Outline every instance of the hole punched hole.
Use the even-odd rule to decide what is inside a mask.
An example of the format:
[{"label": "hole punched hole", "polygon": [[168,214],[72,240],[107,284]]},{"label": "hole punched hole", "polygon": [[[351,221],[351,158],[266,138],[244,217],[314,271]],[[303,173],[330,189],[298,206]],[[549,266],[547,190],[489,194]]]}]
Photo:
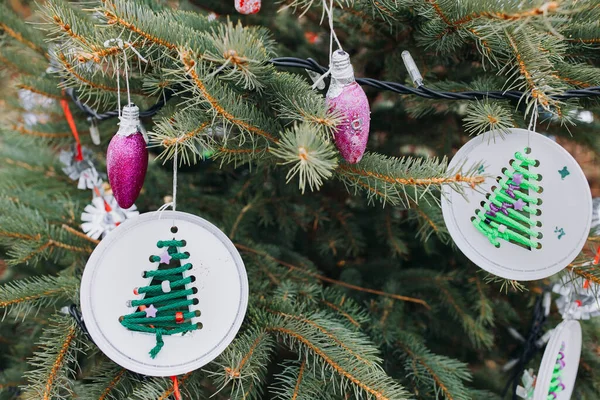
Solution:
[{"label": "hole punched hole", "polygon": [[543,187],[540,186],[537,192],[538,193],[543,193],[544,190]]},{"label": "hole punched hole", "polygon": [[540,198],[538,198],[537,201],[536,205],[541,205],[543,204],[543,200]]},{"label": "hole punched hole", "polygon": [[536,213],[535,214],[536,216],[540,216],[542,213],[541,209],[536,209]]},{"label": "hole punched hole", "polygon": [[186,240],[181,240],[182,244],[182,246],[186,246],[187,244]]},{"label": "hole punched hole", "polygon": [[537,239],[542,239],[543,237],[543,235],[540,231],[537,236]]},{"label": "hole punched hole", "polygon": [[529,154],[531,153],[531,149],[530,147],[526,147],[525,150],[525,154]]},{"label": "hole punched hole", "polygon": [[178,227],[176,226],[172,226],[170,229],[171,232],[173,233],[177,233],[178,231]]},{"label": "hole punched hole", "polygon": [[198,293],[198,289],[195,287],[192,288],[192,293],[195,294],[197,294]]},{"label": "hole punched hole", "polygon": [[532,166],[536,167],[539,167],[540,163],[540,161],[536,159],[535,162],[536,163]]},{"label": "hole punched hole", "polygon": [[196,281],[196,277],[193,275],[191,275],[190,278],[192,283]]},{"label": "hole punched hole", "polygon": [[199,322],[196,324],[197,328],[197,329],[201,329],[203,328],[203,324],[200,322]]},{"label": "hole punched hole", "polygon": [[472,216],[470,220],[471,220],[471,222],[475,221],[476,219],[476,217]]},{"label": "hole punched hole", "polygon": [[193,305],[197,305],[199,304],[199,300],[196,298],[194,298],[193,301]]},{"label": "hole punched hole", "polygon": [[185,255],[189,257],[190,255],[190,253],[186,251],[187,252],[184,252]]},{"label": "hole punched hole", "polygon": [[535,225],[537,227],[542,227],[542,223],[541,221],[537,221]]},{"label": "hole punched hole", "polygon": [[536,248],[537,249],[541,249],[542,248],[542,244],[539,242],[538,241]]},{"label": "hole punched hole", "polygon": [[485,207],[485,202],[483,201],[481,201],[480,204],[482,207]]},{"label": "hole punched hole", "polygon": [[153,256],[151,255],[150,254],[149,259],[150,262],[155,262],[153,260]]},{"label": "hole punched hole", "polygon": [[537,181],[541,181],[543,179],[543,175],[541,174],[537,174]]}]

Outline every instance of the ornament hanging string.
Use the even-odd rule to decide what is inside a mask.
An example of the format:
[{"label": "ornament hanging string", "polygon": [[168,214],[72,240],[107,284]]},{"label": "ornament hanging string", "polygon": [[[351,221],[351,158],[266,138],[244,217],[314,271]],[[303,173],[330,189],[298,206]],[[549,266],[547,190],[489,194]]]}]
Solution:
[{"label": "ornament hanging string", "polygon": [[178,153],[177,149],[179,141],[185,137],[181,136],[175,141],[175,148],[173,162],[173,182],[172,201],[164,204],[156,211],[159,212],[159,220],[162,216],[162,212],[169,208],[170,206],[173,211],[176,211],[177,197],[177,190],[178,168]]},{"label": "ornament hanging string", "polygon": [[330,40],[329,45],[330,49],[329,54],[329,69],[318,78],[313,84],[312,89],[316,89],[323,80],[331,74],[332,63],[333,45],[334,39],[339,49],[343,51],[342,46],[338,38],[334,28],[333,13],[333,7],[334,5],[333,0],[330,0],[330,4],[328,8],[327,4],[327,0],[323,0],[323,5],[324,11],[327,15],[330,31]]}]

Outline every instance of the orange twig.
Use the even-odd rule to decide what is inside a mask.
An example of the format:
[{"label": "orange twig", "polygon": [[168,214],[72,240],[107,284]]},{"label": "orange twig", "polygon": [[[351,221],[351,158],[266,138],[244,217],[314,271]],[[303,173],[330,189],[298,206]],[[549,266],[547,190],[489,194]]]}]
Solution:
[{"label": "orange twig", "polygon": [[304,344],[306,346],[315,354],[321,358],[324,362],[328,364],[340,375],[347,379],[378,400],[391,400],[381,392],[369,386],[361,381],[349,372],[344,369],[336,362],[332,359],[323,351],[312,343],[306,338],[299,334],[289,329],[281,327],[274,327],[267,330],[278,332],[293,338]]},{"label": "orange twig", "polygon": [[72,134],[70,132],[62,133],[50,133],[31,130],[24,127],[12,124],[11,129],[24,135],[49,138],[61,138],[68,137]]},{"label": "orange twig", "polygon": [[41,53],[45,53],[43,49],[32,42],[24,38],[21,33],[15,31],[2,22],[0,22],[0,28],[1,28],[10,36],[34,50]]},{"label": "orange twig", "polygon": [[264,333],[261,333],[255,340],[251,346],[247,354],[243,357],[238,366],[233,369],[226,367],[225,370],[228,375],[232,378],[236,378],[240,377],[241,371],[246,363],[250,358],[258,345],[265,335]]},{"label": "orange twig", "polygon": [[105,400],[105,399],[112,390],[122,378],[122,377],[126,371],[126,369],[121,369],[117,375],[113,378],[107,387],[102,393],[98,400]]},{"label": "orange twig", "polygon": [[430,306],[423,300],[419,299],[385,292],[353,285],[345,282],[336,280],[310,271],[278,259],[268,254],[258,250],[256,250],[240,244],[234,244],[238,249],[265,257],[291,269],[308,275],[320,280],[323,281],[355,290],[374,294],[395,299],[397,300],[411,302],[420,304],[430,310]]},{"label": "orange twig", "polygon": [[201,94],[210,104],[215,111],[225,119],[230,122],[243,128],[248,131],[263,137],[272,142],[278,143],[278,139],[265,131],[242,120],[237,118],[223,108],[213,96],[209,93],[204,84],[199,77],[194,67],[195,66],[195,62],[187,52],[181,52],[181,60],[186,67],[190,76]]},{"label": "orange twig", "polygon": [[50,372],[45,388],[43,395],[43,400],[51,400],[51,396],[52,388],[54,382],[59,371],[62,366],[64,359],[70,346],[76,335],[75,327],[71,327],[56,359]]},{"label": "orange twig", "polygon": [[482,176],[467,177],[457,174],[453,177],[433,178],[423,178],[419,179],[409,178],[399,178],[370,171],[361,169],[348,165],[339,165],[338,170],[355,174],[366,177],[371,177],[379,179],[392,184],[397,184],[415,186],[425,186],[447,184],[452,183],[465,182],[474,185],[483,183],[486,179]]},{"label": "orange twig", "polygon": [[301,364],[296,384],[295,386],[293,395],[291,400],[296,400],[298,397],[299,391],[303,376],[306,363],[306,360],[303,360],[302,364]]},{"label": "orange twig", "polygon": [[80,232],[73,228],[63,223],[62,228],[72,234],[88,241],[95,244],[99,244],[101,240],[97,240],[92,238],[81,232]]}]

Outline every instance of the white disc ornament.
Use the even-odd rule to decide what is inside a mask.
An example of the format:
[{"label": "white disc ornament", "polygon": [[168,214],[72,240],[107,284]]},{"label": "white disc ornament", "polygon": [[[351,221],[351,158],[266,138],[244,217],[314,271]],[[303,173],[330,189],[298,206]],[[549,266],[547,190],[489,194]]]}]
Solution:
[{"label": "white disc ornament", "polygon": [[582,345],[582,334],[581,327],[578,321],[570,320],[565,320],[555,328],[544,353],[538,374],[534,393],[533,400],[569,400],[573,391],[576,379],[579,363]]},{"label": "white disc ornament", "polygon": [[233,243],[216,227],[202,218],[182,212],[165,211],[143,214],[134,219],[126,221],[100,242],[89,259],[83,275],[80,294],[82,314],[87,328],[95,344],[112,360],[128,370],[151,376],[171,376],[183,374],[202,367],[222,353],[235,337],[244,319],[248,301],[248,280],[243,262]]},{"label": "white disc ornament", "polygon": [[555,142],[537,133],[521,129],[509,129],[510,133],[491,131],[474,138],[460,149],[449,164],[449,169],[467,171],[480,165],[478,173],[487,177],[475,191],[466,185],[463,195],[446,186],[442,198],[442,209],[445,222],[454,241],[462,252],[479,267],[495,275],[511,280],[533,280],[545,278],[560,271],[576,257],[585,244],[590,228],[592,205],[590,190],[586,179],[580,167],[570,154]]}]

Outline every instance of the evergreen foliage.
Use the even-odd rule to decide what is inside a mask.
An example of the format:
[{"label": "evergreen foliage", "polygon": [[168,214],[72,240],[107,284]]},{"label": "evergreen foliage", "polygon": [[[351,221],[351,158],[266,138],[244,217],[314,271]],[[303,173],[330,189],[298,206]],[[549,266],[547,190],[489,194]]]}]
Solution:
[{"label": "evergreen foliage", "polygon": [[[84,145],[93,149],[98,172],[104,171],[104,154],[117,120],[100,122],[101,146],[93,146],[87,134],[89,123],[63,89],[73,89],[81,101],[102,113],[126,102],[125,70],[129,78],[132,100],[143,110],[170,96],[163,110],[144,121],[150,136],[151,162],[142,194],[136,204],[141,211],[155,211],[171,193],[172,163],[179,162],[178,210],[197,214],[216,224],[237,245],[248,271],[251,296],[247,316],[238,337],[213,363],[178,378],[184,399],[418,399],[429,400],[498,399],[508,376],[501,368],[520,350],[506,328],[528,329],[534,299],[547,282],[514,282],[487,277],[453,248],[440,211],[440,191],[445,185],[464,192],[484,181],[478,170],[448,170],[447,158],[471,136],[493,129],[527,126],[533,114],[540,113],[539,130],[575,141],[599,155],[598,122],[586,123],[577,117],[582,109],[598,112],[597,100],[556,100],[553,96],[569,89],[599,85],[600,5],[599,1],[485,0],[334,0],[335,30],[352,59],[357,76],[410,82],[401,64],[401,51],[410,49],[429,87],[450,91],[519,89],[527,93],[519,102],[485,99],[476,102],[436,100],[366,90],[373,109],[368,152],[359,164],[344,163],[331,140],[341,116],[326,107],[324,97],[301,71],[277,69],[268,61],[275,56],[312,57],[324,65],[330,54],[322,0],[263,1],[263,10],[253,17],[235,14],[232,0],[99,0],[75,2],[48,0],[39,4],[26,0],[0,2],[0,60],[5,113],[0,128],[0,244],[4,260],[0,264],[0,399],[169,399],[175,391],[171,379],[144,377],[122,369],[99,352],[62,307],[78,303],[79,282],[86,261],[98,242],[81,233],[79,216],[91,198],[63,173],[56,153],[74,142],[58,100],[68,100]],[[585,344],[574,396],[584,400],[600,398],[599,320],[583,321]],[[600,238],[591,235],[584,251],[565,271],[600,284],[600,269],[592,263]],[[555,325],[560,317],[554,311],[548,324]],[[18,94],[36,95],[26,102]],[[528,367],[536,368],[540,355]]]}]

